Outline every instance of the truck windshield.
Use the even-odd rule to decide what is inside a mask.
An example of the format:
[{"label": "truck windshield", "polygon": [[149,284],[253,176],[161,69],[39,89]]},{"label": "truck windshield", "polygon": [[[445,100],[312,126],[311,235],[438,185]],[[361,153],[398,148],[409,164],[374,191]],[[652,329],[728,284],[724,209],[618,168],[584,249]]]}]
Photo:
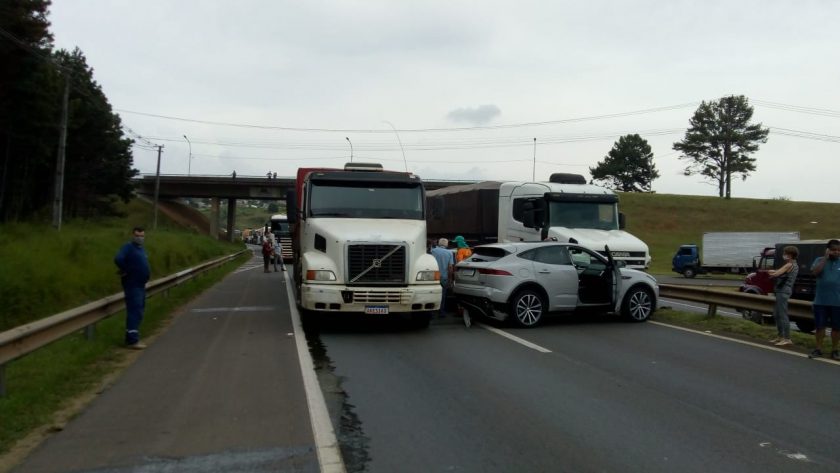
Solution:
[{"label": "truck windshield", "polygon": [[317,217],[360,218],[384,218],[424,220],[423,194],[421,185],[396,185],[384,183],[360,183],[356,184],[324,182],[313,182],[310,189],[310,216]]},{"label": "truck windshield", "polygon": [[271,220],[270,224],[271,228],[271,232],[276,235],[283,235],[285,236],[290,235],[290,226],[287,220]]},{"label": "truck windshield", "polygon": [[551,201],[549,205],[550,227],[583,228],[605,230],[618,230],[619,226],[616,203],[572,202],[567,201],[557,202]]}]

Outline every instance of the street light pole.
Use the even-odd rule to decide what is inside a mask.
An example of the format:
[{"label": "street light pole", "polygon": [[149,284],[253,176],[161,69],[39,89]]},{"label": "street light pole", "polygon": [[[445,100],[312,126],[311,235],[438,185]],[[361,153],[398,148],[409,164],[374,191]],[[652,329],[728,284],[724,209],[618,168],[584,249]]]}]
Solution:
[{"label": "street light pole", "polygon": [[185,134],[183,136],[187,142],[189,146],[188,168],[188,176],[190,175],[191,169],[191,143],[190,141]]},{"label": "street light pole", "polygon": [[535,178],[536,154],[536,146],[537,138],[535,137],[533,138],[534,144],[533,160],[532,175],[532,181],[535,182]]},{"label": "street light pole", "polygon": [[353,146],[351,140],[350,141],[349,137],[345,137],[345,138],[350,145],[351,152],[350,159],[351,164],[353,161]]}]

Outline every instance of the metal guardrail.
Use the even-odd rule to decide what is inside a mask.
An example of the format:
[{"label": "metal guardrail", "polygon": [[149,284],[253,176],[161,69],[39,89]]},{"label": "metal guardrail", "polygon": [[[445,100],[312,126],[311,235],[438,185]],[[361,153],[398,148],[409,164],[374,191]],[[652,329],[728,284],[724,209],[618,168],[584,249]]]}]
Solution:
[{"label": "metal guardrail", "polygon": [[[757,311],[766,314],[772,314],[775,306],[775,300],[774,296],[752,294],[730,291],[724,291],[708,286],[687,286],[659,284],[660,296],[708,304],[709,308],[708,316],[714,316],[718,306]],[[788,309],[789,316],[804,319],[813,319],[812,302],[790,299]]]},{"label": "metal guardrail", "polygon": [[[0,333],[0,396],[4,396],[6,392],[4,374],[6,363],[23,356],[61,338],[85,328],[88,338],[92,337],[94,324],[122,310],[125,306],[124,293],[117,293],[98,300]],[[146,284],[146,294],[147,298],[176,286],[204,272],[222,265],[252,250],[247,249],[239,252],[212,260],[199,265],[150,282]]]}]

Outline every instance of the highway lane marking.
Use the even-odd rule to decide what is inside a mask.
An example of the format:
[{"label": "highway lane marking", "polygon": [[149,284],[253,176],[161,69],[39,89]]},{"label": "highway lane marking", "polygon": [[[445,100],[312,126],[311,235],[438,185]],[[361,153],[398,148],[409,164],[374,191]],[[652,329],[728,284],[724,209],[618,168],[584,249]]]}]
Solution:
[{"label": "highway lane marking", "polygon": [[278,309],[276,306],[245,306],[243,307],[224,307],[202,308],[195,308],[190,310],[190,312],[197,313],[226,312],[251,312],[270,311]]},{"label": "highway lane marking", "polygon": [[[796,352],[786,349],[769,346],[754,342],[742,340],[707,332],[655,321],[648,321],[648,323],[691,333],[701,335],[754,347],[803,358],[808,358],[807,354]],[[840,366],[840,362],[828,358],[820,357],[812,360],[823,362]]]},{"label": "highway lane marking", "polygon": [[236,274],[247,271],[259,268],[263,266],[262,264],[256,264],[258,265],[248,266],[244,266],[234,271],[234,274]]},{"label": "highway lane marking", "polygon": [[326,405],[325,399],[316,376],[314,366],[303,331],[300,315],[297,308],[288,270],[282,274],[286,283],[287,293],[294,330],[294,334],[306,396],[320,469],[324,473],[346,473],[337,438]]},{"label": "highway lane marking", "polygon": [[515,342],[532,349],[542,353],[551,353],[552,351],[548,349],[538,345],[504,331],[487,325],[482,323],[476,323],[481,327],[487,330],[509,339]]}]

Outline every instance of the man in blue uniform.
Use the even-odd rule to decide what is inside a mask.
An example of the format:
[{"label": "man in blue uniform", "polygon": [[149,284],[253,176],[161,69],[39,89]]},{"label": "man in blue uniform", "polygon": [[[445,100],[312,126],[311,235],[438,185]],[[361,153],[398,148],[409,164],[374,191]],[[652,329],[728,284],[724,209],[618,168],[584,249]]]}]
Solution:
[{"label": "man in blue uniform", "polygon": [[448,289],[452,280],[453,270],[455,262],[453,253],[447,248],[449,241],[445,238],[440,238],[436,247],[431,250],[431,255],[435,257],[439,268],[440,276],[440,283],[442,287],[442,299],[439,313],[439,317],[445,317],[445,303]]},{"label": "man in blue uniform", "polygon": [[132,240],[122,246],[113,260],[118,267],[125,296],[127,319],[125,341],[127,347],[133,349],[143,349],[147,346],[139,341],[140,336],[139,328],[142,321],[145,304],[145,285],[150,277],[150,267],[147,255],[143,247],[145,234],[143,227],[134,227]]},{"label": "man in blue uniform", "polygon": [[813,302],[813,310],[814,314],[816,347],[808,357],[812,358],[822,356],[821,348],[827,326],[830,324],[832,345],[831,358],[840,361],[840,352],[838,352],[838,342],[840,342],[840,241],[833,239],[828,242],[826,251],[824,256],[816,259],[811,267],[812,273],[816,278],[816,285],[815,298]]}]

